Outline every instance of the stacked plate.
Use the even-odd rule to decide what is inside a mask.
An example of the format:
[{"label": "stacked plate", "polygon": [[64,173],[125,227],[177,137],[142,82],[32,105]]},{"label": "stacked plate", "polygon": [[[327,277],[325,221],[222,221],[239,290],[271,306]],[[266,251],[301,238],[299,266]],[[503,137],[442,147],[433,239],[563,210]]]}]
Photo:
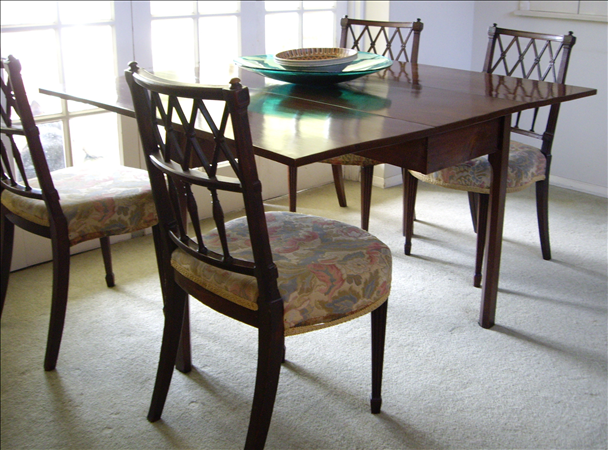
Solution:
[{"label": "stacked plate", "polygon": [[274,56],[275,61],[280,65],[285,68],[292,71],[311,72],[340,72],[349,64],[357,58],[358,51],[353,49],[339,48],[302,48],[298,49],[289,50],[278,53]]}]

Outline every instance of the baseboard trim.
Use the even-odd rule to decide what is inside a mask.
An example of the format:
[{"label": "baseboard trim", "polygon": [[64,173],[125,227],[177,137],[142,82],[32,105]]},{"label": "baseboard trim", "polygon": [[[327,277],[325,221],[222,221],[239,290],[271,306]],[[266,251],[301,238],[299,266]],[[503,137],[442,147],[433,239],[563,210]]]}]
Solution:
[{"label": "baseboard trim", "polygon": [[605,198],[608,198],[608,187],[600,186],[560,177],[558,176],[551,175],[550,180],[550,185],[564,188],[576,191],[590,194]]}]

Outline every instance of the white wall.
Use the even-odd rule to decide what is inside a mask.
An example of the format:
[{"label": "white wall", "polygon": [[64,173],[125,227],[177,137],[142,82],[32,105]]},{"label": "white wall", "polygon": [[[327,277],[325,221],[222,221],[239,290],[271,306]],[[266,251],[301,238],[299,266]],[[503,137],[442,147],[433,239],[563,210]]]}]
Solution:
[{"label": "white wall", "polygon": [[471,45],[474,34],[473,26],[475,5],[475,1],[391,1],[390,6],[390,20],[399,21],[414,21],[420,18],[424,25],[420,41],[419,63],[461,69],[470,70],[471,59],[473,50]]},{"label": "white wall", "polygon": [[608,90],[607,60],[608,28],[607,23],[558,19],[523,17],[512,14],[518,7],[518,1],[391,1],[390,6],[390,20],[409,20],[420,18],[425,25],[421,38],[420,63],[471,70],[481,70],[487,42],[487,29],[495,22],[501,27],[560,34],[573,31],[578,40],[573,49],[567,84],[598,89],[598,95],[565,103],[562,106],[553,149],[552,176],[550,181],[554,184],[606,197],[608,192],[608,138],[607,134]]}]

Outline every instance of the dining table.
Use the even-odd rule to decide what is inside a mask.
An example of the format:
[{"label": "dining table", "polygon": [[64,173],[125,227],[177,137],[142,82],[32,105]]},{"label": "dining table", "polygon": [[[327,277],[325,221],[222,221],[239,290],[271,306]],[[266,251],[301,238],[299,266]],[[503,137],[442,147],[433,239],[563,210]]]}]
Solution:
[{"label": "dining table", "polygon": [[[250,91],[249,117],[254,148],[257,155],[283,164],[294,170],[302,166],[346,154],[353,153],[386,163],[427,174],[487,154],[492,166],[492,181],[489,202],[479,323],[484,328],[490,328],[495,324],[501,256],[511,118],[512,114],[525,110],[587,97],[598,93],[594,89],[444,67],[395,61],[389,68],[348,81],[329,84],[300,84],[274,80],[243,68],[238,68],[237,76]],[[88,104],[134,118],[132,102],[124,77],[118,77],[109,91],[96,88],[88,92],[52,87],[39,88],[41,93]]]}]

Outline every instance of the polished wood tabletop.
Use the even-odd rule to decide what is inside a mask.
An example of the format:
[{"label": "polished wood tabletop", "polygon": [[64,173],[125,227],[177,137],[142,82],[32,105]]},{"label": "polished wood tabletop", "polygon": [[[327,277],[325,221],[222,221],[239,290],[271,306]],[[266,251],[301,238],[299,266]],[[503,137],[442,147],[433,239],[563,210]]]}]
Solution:
[{"label": "polished wood tabletop", "polygon": [[[251,101],[249,111],[254,148],[258,155],[292,167],[298,167],[348,153],[355,153],[408,169],[429,173],[488,153],[493,169],[493,178],[488,215],[488,227],[479,324],[485,328],[493,327],[495,319],[502,237],[511,115],[523,110],[577,99],[597,94],[594,89],[418,64],[395,62],[391,68],[351,81],[328,86],[306,86],[270,81],[259,75],[241,69],[242,84],[250,88]],[[130,94],[123,80],[117,80],[115,99],[97,98],[95,94],[72,92],[61,89],[39,89],[42,93],[89,104],[122,114],[134,117]]]}]

